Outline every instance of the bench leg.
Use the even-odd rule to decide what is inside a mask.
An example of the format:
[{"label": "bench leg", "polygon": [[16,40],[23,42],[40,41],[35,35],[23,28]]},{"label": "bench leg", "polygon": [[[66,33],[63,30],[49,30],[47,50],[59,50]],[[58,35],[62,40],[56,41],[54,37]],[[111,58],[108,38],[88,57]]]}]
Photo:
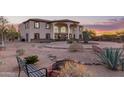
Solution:
[{"label": "bench leg", "polygon": [[48,77],[48,72],[46,68],[46,77]]},{"label": "bench leg", "polygon": [[19,66],[19,70],[18,77],[20,77],[21,69]]}]

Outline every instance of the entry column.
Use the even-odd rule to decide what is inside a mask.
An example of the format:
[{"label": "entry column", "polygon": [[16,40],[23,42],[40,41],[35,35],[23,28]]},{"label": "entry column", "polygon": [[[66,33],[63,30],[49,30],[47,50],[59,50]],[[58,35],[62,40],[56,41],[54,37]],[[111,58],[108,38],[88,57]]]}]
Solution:
[{"label": "entry column", "polygon": [[52,29],[52,39],[54,40],[55,39],[55,35],[54,30],[55,23],[53,23],[52,26],[53,26]]},{"label": "entry column", "polygon": [[67,24],[68,34],[68,41],[70,38],[70,32],[71,34],[70,24]]}]

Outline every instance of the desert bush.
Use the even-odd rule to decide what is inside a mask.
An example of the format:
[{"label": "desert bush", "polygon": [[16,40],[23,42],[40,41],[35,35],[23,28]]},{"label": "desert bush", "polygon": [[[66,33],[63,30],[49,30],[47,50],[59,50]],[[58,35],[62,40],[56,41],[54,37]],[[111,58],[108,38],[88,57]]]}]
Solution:
[{"label": "desert bush", "polygon": [[26,60],[26,64],[34,64],[39,61],[38,58],[38,56],[36,55],[32,56],[30,56],[23,58]]},{"label": "desert bush", "polygon": [[61,70],[59,71],[59,75],[57,76],[64,77],[82,77],[85,76],[83,77],[87,76],[91,76],[87,73],[86,69],[87,68],[83,65],[79,63],[72,61],[66,61],[64,65],[62,67],[61,65]]},{"label": "desert bush", "polygon": [[37,45],[33,44],[30,46],[34,47]]},{"label": "desert bush", "polygon": [[69,51],[72,52],[82,52],[83,50],[83,45],[80,43],[75,42],[73,43],[69,46]]},{"label": "desert bush", "polygon": [[117,70],[118,66],[119,66],[121,57],[123,52],[123,50],[119,48],[115,49],[111,48],[108,48],[104,49],[101,53],[97,53],[98,57],[100,58],[104,65],[105,64],[109,69],[113,70]]},{"label": "desert bush", "polygon": [[114,41],[117,36],[116,34],[103,34],[101,37],[103,41]]},{"label": "desert bush", "polygon": [[71,39],[67,40],[68,45],[69,44],[71,44],[75,41],[72,39]]},{"label": "desert bush", "polygon": [[16,49],[16,54],[17,56],[21,56],[24,55],[25,51],[24,49],[18,49],[17,51]]}]

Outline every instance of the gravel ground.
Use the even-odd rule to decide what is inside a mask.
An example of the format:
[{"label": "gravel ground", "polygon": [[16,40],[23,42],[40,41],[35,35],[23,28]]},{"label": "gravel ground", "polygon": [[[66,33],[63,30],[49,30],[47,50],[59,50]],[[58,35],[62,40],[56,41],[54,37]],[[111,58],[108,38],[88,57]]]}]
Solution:
[{"label": "gravel ground", "polygon": [[[19,49],[23,48],[25,51],[25,53],[23,57],[31,55],[38,55],[39,59],[39,62],[36,64],[38,67],[39,68],[52,66],[50,65],[54,63],[54,61],[51,61],[48,57],[50,56],[48,55],[56,56],[58,60],[60,59],[69,58],[80,61],[82,63],[93,63],[98,62],[99,59],[96,56],[93,52],[91,48],[92,44],[90,44],[84,45],[83,43],[84,48],[85,48],[83,52],[72,53],[67,50],[69,49],[63,49],[64,46],[64,48],[70,46],[65,42],[56,42],[52,43],[10,43],[5,46],[7,46],[5,51],[0,51],[0,61],[1,59],[0,66],[0,76],[3,77],[16,77],[18,73],[18,67],[17,62],[15,57],[16,53],[16,50]],[[103,66],[86,66],[88,71],[93,75],[91,76],[98,76],[102,77],[107,76],[111,77],[118,76],[124,76],[124,72],[120,71],[113,71],[109,70]],[[97,45],[103,48],[108,47],[115,47],[113,48],[121,47],[122,45],[121,43],[105,42],[94,42],[99,44]],[[62,49],[58,49],[52,47],[62,47]],[[51,46],[51,48],[48,48],[44,46]],[[23,74],[22,72],[21,76],[25,76],[24,72]]]}]

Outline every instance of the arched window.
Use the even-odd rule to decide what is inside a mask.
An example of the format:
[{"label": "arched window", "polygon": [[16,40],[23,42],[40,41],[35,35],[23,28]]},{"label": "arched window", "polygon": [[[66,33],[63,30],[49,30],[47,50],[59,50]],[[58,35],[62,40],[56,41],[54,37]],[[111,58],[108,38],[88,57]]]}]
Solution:
[{"label": "arched window", "polygon": [[66,27],[61,27],[61,33],[66,33]]},{"label": "arched window", "polygon": [[54,26],[54,33],[59,33],[59,30],[57,26]]}]

